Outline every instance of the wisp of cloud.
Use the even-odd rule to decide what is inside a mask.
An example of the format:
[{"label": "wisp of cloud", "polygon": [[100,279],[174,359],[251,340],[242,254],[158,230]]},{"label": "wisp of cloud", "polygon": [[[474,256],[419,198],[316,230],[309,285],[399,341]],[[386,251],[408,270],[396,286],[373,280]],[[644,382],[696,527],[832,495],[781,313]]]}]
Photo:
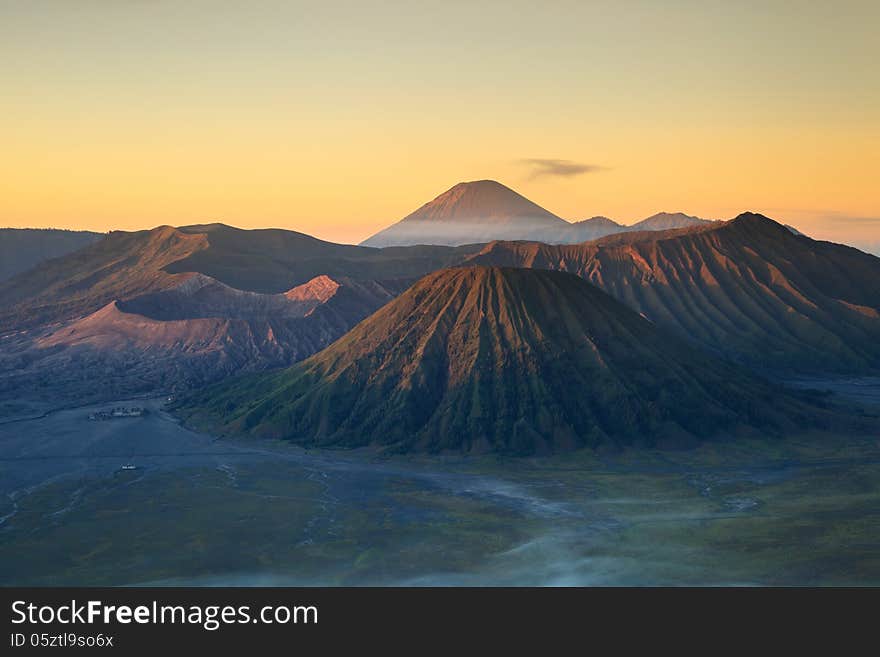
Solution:
[{"label": "wisp of cloud", "polygon": [[543,177],[572,177],[605,170],[605,167],[589,164],[581,163],[570,160],[558,159],[530,158],[519,160],[520,164],[530,167],[531,171],[529,177],[532,180]]}]

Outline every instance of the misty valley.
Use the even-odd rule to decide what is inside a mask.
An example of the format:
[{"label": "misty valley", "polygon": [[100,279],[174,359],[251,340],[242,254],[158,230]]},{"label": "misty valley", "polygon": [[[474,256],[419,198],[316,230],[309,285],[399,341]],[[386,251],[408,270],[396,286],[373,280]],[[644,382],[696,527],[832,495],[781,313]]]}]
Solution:
[{"label": "misty valley", "polygon": [[[730,445],[710,443],[693,450],[628,450],[604,455],[590,450],[539,458],[382,456],[370,451],[307,450],[276,441],[219,440],[184,429],[162,409],[166,400],[147,400],[148,414],[96,423],[87,417],[104,406],[60,411],[39,419],[0,425],[0,479],[4,501],[0,514],[0,580],[11,585],[235,585],[862,585],[880,582],[880,439],[806,435],[781,443],[757,439]],[[879,381],[869,392],[880,405]]]}]

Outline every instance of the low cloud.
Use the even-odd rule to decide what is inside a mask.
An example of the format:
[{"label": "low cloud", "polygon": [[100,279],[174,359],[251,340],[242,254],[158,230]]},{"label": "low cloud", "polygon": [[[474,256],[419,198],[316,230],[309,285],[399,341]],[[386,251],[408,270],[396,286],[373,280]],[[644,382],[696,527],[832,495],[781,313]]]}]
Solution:
[{"label": "low cloud", "polygon": [[519,160],[518,163],[529,168],[530,172],[527,179],[531,180],[546,177],[572,177],[602,171],[607,167],[561,159],[528,158]]}]

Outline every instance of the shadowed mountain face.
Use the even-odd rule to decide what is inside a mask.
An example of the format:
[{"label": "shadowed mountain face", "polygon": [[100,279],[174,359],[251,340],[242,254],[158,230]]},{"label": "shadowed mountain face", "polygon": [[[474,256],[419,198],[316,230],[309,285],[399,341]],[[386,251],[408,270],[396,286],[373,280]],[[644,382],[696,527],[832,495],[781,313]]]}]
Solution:
[{"label": "shadowed mountain face", "polygon": [[468,255],[479,250],[478,246],[454,248],[438,246],[378,249],[328,243],[297,232],[278,230],[242,230],[219,224],[178,228],[166,226],[147,231],[129,232],[115,231],[100,241],[70,255],[47,262],[39,267],[0,284],[0,333],[81,317],[93,312],[114,301],[124,301],[146,294],[174,288],[196,274],[204,274],[234,289],[270,294],[283,293],[320,275],[360,280],[415,279],[431,271],[460,262]]},{"label": "shadowed mountain face", "polygon": [[746,213],[730,221],[671,231],[618,234],[587,244],[555,245],[502,242],[492,243],[469,261],[478,264],[563,270],[583,277],[658,324],[704,346],[755,367],[776,370],[806,372],[860,372],[880,369],[880,259],[852,248],[795,235],[785,227],[761,215]]},{"label": "shadowed mountain face", "polygon": [[527,454],[605,444],[681,444],[750,428],[777,431],[804,421],[808,416],[801,404],[770,385],[729,364],[696,351],[575,275],[537,270],[473,267],[439,271],[427,276],[325,350],[288,370],[224,383],[193,395],[179,410],[192,424],[222,431],[285,438],[307,445],[344,446],[384,445],[400,451],[465,451]]},{"label": "shadowed mountain face", "polygon": [[162,268],[209,245],[204,234],[186,234],[171,227],[164,226],[148,231],[129,232],[115,231],[103,239],[67,256],[55,259],[0,284],[0,333],[32,327],[87,315],[115,300],[122,300],[176,286],[193,274],[171,275]]},{"label": "shadowed mountain face", "polygon": [[38,405],[118,399],[120,395],[179,391],[237,373],[289,365],[322,349],[426,273],[460,261],[480,247],[456,248],[438,246],[380,249],[333,244],[285,230],[246,231],[214,224],[177,229],[168,226],[133,233],[115,232],[77,252],[47,262],[0,284],[0,415],[24,400]]},{"label": "shadowed mountain face", "polygon": [[179,231],[188,234],[205,234],[207,248],[198,250],[166,267],[168,273],[187,272],[200,272],[238,289],[267,293],[283,292],[323,274],[333,277],[339,276],[357,280],[383,280],[399,278],[415,279],[431,271],[459,262],[466,256],[479,250],[477,246],[453,248],[445,246],[416,246],[380,249],[331,243],[297,232],[277,229],[243,230],[219,224],[184,227]]},{"label": "shadowed mountain face", "polygon": [[102,233],[48,229],[22,229],[2,228],[0,232],[0,282],[19,273],[26,271],[47,260],[64,255],[84,247],[104,237]]},{"label": "shadowed mountain face", "polygon": [[555,241],[550,238],[569,228],[569,223],[496,181],[484,180],[458,184],[395,224],[364,241],[363,245],[380,247],[419,244],[435,244],[458,245],[485,242],[495,239],[513,239]]},{"label": "shadowed mountain face", "polygon": [[39,400],[49,392],[54,401],[84,401],[157,391],[176,392],[235,374],[285,366],[319,351],[406,288],[405,281],[359,281],[321,276],[281,294],[266,294],[237,290],[199,273],[171,288],[111,303],[83,318],[7,337],[0,352],[0,400],[17,396]]}]

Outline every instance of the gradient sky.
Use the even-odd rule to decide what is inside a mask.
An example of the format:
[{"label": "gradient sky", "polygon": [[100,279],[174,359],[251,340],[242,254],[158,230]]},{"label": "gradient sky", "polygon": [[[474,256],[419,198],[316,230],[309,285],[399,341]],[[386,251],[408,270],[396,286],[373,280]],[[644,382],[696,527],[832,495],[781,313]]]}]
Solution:
[{"label": "gradient sky", "polygon": [[[729,218],[744,210],[760,211],[819,238],[858,243],[880,240],[880,1],[647,2],[323,2],[155,0],[0,0],[0,225],[124,230],[218,220],[243,227],[282,226],[338,241],[356,242],[408,213],[459,181],[493,177],[568,220],[603,214],[628,224],[658,211],[682,211],[710,218]],[[534,160],[564,160],[558,166]]]}]

